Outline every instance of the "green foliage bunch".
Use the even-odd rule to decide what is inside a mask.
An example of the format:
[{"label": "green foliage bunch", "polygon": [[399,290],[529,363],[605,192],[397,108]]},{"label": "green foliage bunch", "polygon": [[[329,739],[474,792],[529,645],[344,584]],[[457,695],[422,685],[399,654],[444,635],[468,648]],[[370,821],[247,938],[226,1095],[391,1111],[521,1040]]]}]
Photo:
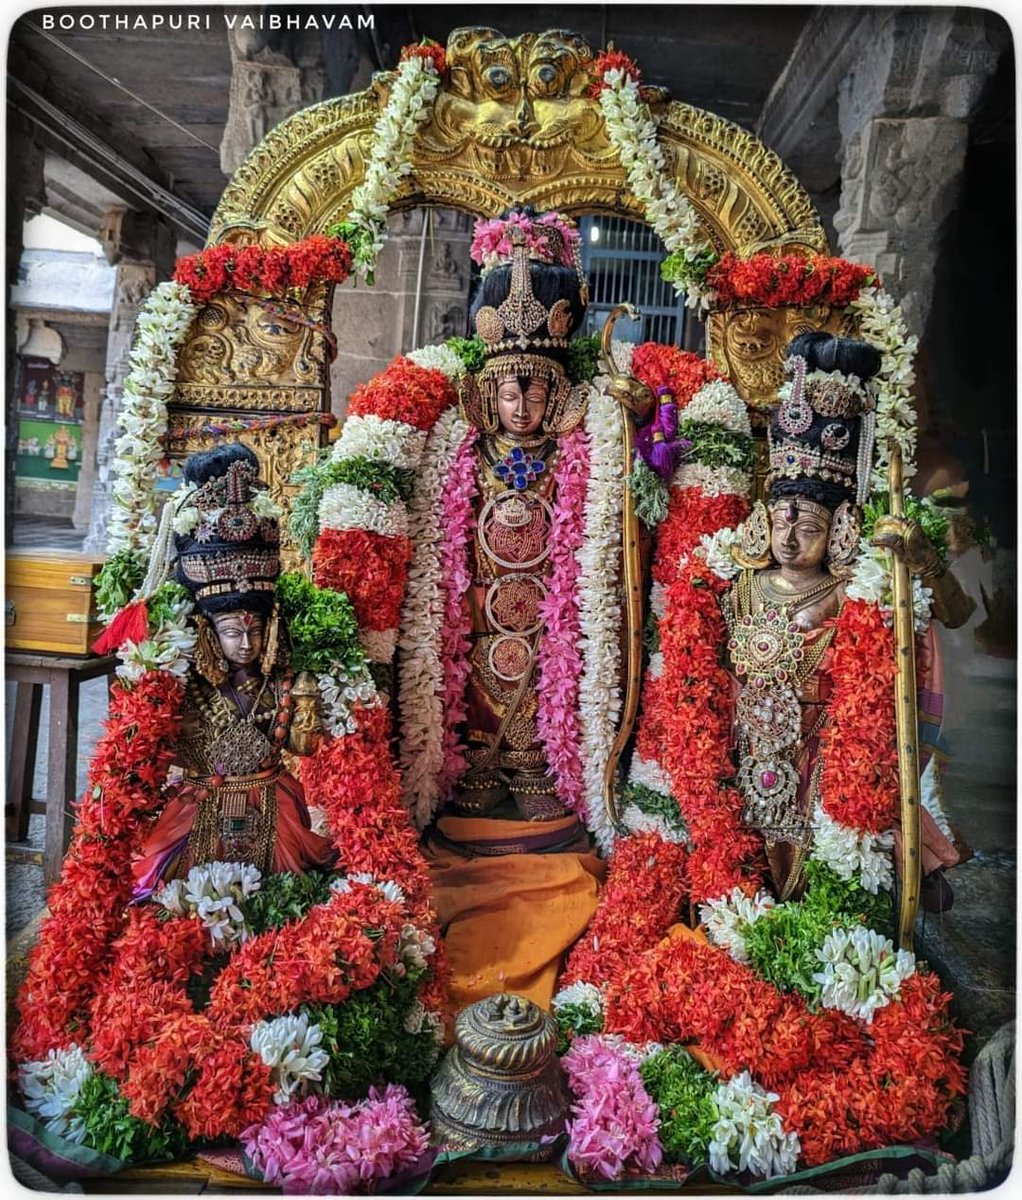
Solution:
[{"label": "green foliage bunch", "polygon": [[696,1166],[708,1160],[707,1148],[712,1138],[718,1112],[712,1098],[718,1081],[716,1075],[705,1070],[680,1046],[672,1046],[649,1056],[641,1065],[640,1072],[645,1089],[658,1106],[660,1119],[659,1136],[666,1160]]},{"label": "green foliage bunch", "polygon": [[352,674],[365,666],[365,655],[358,638],[358,624],[352,604],[344,593],[318,587],[300,572],[285,572],[279,577],[276,592],[281,611],[292,645],[291,663],[296,671],[309,671],[317,674],[331,672],[339,667]]}]

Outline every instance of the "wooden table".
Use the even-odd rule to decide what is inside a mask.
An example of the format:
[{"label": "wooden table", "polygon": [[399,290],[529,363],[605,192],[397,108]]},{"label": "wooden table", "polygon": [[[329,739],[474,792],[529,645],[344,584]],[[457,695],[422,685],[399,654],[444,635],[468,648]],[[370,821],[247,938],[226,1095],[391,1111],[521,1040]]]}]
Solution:
[{"label": "wooden table", "polygon": [[[72,804],[77,792],[79,690],[82,683],[100,677],[112,677],[117,661],[116,656],[67,656],[37,652],[9,651],[4,655],[7,678],[17,684],[13,727],[9,748],[5,826],[7,858],[38,863],[43,867],[44,883],[47,887],[58,878],[73,824]],[[45,802],[35,800],[32,796],[38,741],[43,686],[50,687],[49,756]],[[43,853],[15,844],[26,841],[31,812],[45,813],[45,839]]]}]

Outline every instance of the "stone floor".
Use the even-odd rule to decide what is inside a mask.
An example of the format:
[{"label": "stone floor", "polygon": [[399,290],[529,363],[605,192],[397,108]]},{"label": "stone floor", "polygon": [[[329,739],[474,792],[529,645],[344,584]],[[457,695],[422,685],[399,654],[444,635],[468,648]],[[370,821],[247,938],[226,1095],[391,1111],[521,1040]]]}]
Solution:
[{"label": "stone floor", "polygon": [[[948,873],[956,895],[952,910],[939,916],[926,916],[920,927],[915,950],[938,970],[956,996],[959,1018],[971,1035],[968,1055],[1015,1012],[1016,900],[1016,661],[978,653],[972,631],[979,620],[976,616],[962,631],[940,631],[946,659],[945,698],[945,735],[951,756],[944,780],[949,814],[974,851],[974,858]],[[9,864],[6,871],[6,927],[9,938],[26,927],[41,909],[44,902],[39,867]],[[78,789],[84,789],[89,756],[101,729],[106,709],[106,683],[98,679],[82,687]],[[69,529],[18,520],[15,544],[75,549]],[[43,702],[39,762],[46,762],[47,710]],[[33,817],[30,842],[42,845],[43,817]],[[6,686],[7,729],[12,718],[13,685]],[[42,797],[45,786],[44,770],[36,769],[35,794]],[[968,564],[964,563],[965,582],[973,589]]]}]

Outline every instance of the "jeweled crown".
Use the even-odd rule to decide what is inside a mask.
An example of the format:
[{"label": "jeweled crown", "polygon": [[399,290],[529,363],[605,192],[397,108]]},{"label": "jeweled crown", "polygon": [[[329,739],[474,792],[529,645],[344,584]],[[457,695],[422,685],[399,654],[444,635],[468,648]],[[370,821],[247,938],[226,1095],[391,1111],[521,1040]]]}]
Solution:
[{"label": "jeweled crown", "polygon": [[[522,210],[513,210],[504,217],[477,222],[471,253],[474,260],[482,266],[483,290],[489,300],[497,301],[500,291],[486,282],[488,276],[505,267],[505,294],[497,302],[483,303],[474,313],[475,329],[490,356],[512,351],[564,351],[589,297],[579,257],[580,237],[572,221],[558,213],[546,213],[536,217]],[[538,285],[546,292],[556,291],[542,299],[535,293]],[[558,280],[553,290],[546,286],[546,276]],[[571,273],[564,277],[566,267]]]}]

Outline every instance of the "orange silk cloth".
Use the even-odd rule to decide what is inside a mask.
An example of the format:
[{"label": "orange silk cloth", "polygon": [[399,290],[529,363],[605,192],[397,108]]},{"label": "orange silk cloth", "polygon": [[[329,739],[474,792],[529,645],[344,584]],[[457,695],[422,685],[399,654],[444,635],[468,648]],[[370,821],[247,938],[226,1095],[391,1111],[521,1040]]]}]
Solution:
[{"label": "orange silk cloth", "polygon": [[[496,992],[508,991],[523,995],[548,1011],[566,950],[582,935],[596,908],[599,885],[605,876],[606,864],[594,854],[581,852],[549,853],[515,853],[515,839],[534,837],[539,823],[519,821],[444,816],[437,825],[444,837],[460,844],[497,839],[507,843],[510,851],[499,855],[471,857],[435,846],[426,846],[435,903],[451,968],[449,1003],[451,1017],[466,1006]],[[577,819],[573,816],[541,824],[544,832],[570,831]]]}]

